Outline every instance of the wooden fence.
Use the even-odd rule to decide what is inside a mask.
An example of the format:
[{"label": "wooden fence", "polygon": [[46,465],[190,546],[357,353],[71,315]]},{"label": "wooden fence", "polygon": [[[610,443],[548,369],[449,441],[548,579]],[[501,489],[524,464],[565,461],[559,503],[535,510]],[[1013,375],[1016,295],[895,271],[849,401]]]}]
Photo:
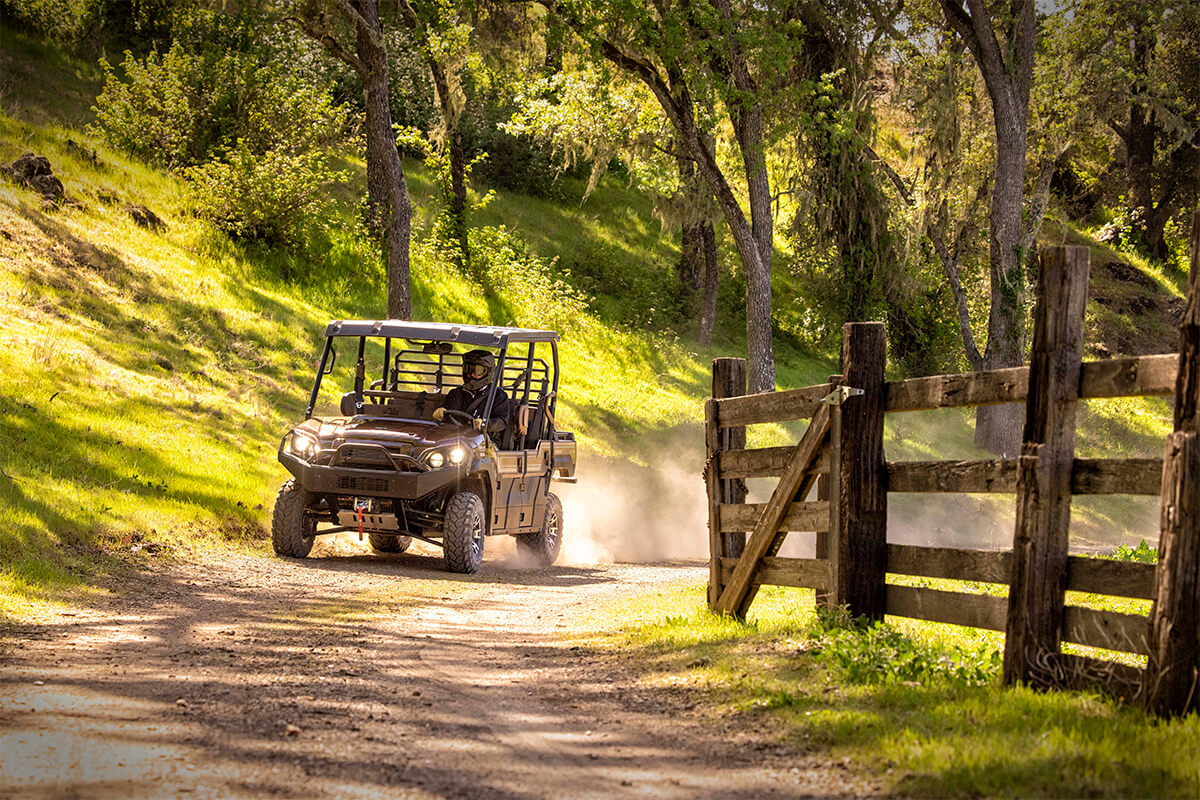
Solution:
[{"label": "wooden fence", "polygon": [[[880,323],[849,323],[844,330],[842,371],[823,385],[744,397],[744,366],[734,358],[714,361],[714,394],[706,404],[707,484],[711,547],[709,605],[716,611],[744,618],[760,584],[813,588],[822,604],[847,607],[853,615],[882,620],[884,614],[1005,631],[1004,681],[1048,688],[1101,684],[1166,716],[1200,708],[1200,327],[1200,211],[1193,224],[1191,271],[1180,353],[1082,363],[1082,322],[1088,282],[1087,248],[1049,248],[1042,254],[1031,363],[1028,367],[887,382],[884,378],[886,339]],[[886,462],[883,449],[884,414],[1016,402],[1027,404],[1023,443],[1019,458],[949,462]],[[1010,493],[1016,495],[1013,549],[996,552],[887,543],[888,493]],[[1167,438],[1164,459],[1074,459],[1075,411],[1078,399],[1174,394],[1175,432]],[[1161,495],[1162,502],[1158,565],[1068,555],[1071,495]],[[796,446],[745,449],[746,425],[804,419],[810,422]],[[1008,585],[1008,597],[887,584],[886,573]],[[1149,617],[1065,604],[1066,589],[1154,601]],[[1062,641],[1147,656],[1146,669],[1062,652]],[[780,558],[776,553],[791,531],[816,532],[815,559]],[[743,478],[780,479],[766,504],[746,504]],[[805,501],[817,484],[819,501]]]}]

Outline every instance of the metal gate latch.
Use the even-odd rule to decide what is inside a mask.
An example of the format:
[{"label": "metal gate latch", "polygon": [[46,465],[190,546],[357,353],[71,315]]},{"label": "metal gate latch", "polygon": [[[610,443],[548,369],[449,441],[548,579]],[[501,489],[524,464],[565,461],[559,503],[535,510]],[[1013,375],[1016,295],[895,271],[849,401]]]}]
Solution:
[{"label": "metal gate latch", "polygon": [[863,395],[865,390],[844,385],[836,387],[831,393],[822,398],[820,402],[832,406],[841,406],[848,397]]}]

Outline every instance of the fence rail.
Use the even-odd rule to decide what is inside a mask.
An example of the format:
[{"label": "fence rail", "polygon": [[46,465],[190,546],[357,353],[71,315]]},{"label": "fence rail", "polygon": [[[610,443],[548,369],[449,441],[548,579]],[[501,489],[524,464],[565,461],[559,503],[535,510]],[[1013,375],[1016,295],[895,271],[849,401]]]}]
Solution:
[{"label": "fence rail", "polygon": [[[1043,252],[1031,366],[888,382],[883,381],[884,331],[879,323],[850,323],[845,328],[842,375],[806,388],[754,395],[714,374],[714,397],[706,404],[711,562],[709,599],[712,609],[744,617],[760,585],[812,588],[825,605],[844,605],[855,615],[878,619],[886,614],[1006,632],[1004,680],[1048,687],[1073,687],[1100,683],[1127,697],[1141,697],[1160,715],[1180,714],[1200,705],[1200,383],[1200,211],[1193,220],[1192,263],[1180,353],[1083,363],[1081,334],[1088,265],[1086,248],[1050,248]],[[1025,442],[1019,459],[885,462],[882,447],[883,416],[887,413],[1025,402]],[[1000,493],[1017,495],[1013,549],[994,551],[887,544],[886,502],[888,493]],[[1071,495],[1160,495],[1163,509],[1158,564],[1142,564],[1067,554]],[[1175,433],[1168,438],[1162,458],[1074,459],[1075,407],[1082,398],[1175,395]],[[812,419],[797,446],[745,449],[746,425]],[[1149,616],[1068,605],[1066,590],[1154,602]],[[993,584],[991,594],[888,584],[886,574]],[[1062,653],[1063,642],[1149,657],[1145,670],[1105,659]],[[816,559],[782,558],[776,554],[790,532],[808,532],[816,537]],[[768,503],[745,503],[743,478],[780,478]],[[820,486],[820,500],[805,501],[813,485]]]}]

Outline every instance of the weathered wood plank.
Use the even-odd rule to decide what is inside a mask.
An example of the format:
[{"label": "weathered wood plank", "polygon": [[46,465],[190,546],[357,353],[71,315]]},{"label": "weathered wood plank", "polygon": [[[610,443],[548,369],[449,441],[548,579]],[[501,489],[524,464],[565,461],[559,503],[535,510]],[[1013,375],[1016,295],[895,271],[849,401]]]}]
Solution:
[{"label": "weathered wood plank", "polygon": [[745,617],[747,600],[752,600],[751,577],[760,559],[776,550],[781,523],[792,505],[791,501],[804,482],[806,474],[810,471],[825,443],[829,430],[829,407],[821,403],[797,446],[794,455],[754,527],[745,551],[728,583],[724,588],[716,605],[717,611],[740,617]]},{"label": "weathered wood plank", "polygon": [[831,389],[826,383],[807,387],[728,398],[719,401],[719,417],[722,427],[739,426],[804,419],[812,416]]},{"label": "weathered wood plank", "polygon": [[1179,430],[1167,438],[1163,480],[1164,489],[1161,506],[1159,556],[1156,572],[1157,588],[1152,624],[1153,636],[1149,691],[1150,707],[1163,717],[1200,709],[1200,631],[1200,432]]},{"label": "weathered wood plank", "polygon": [[[901,575],[1005,584],[1011,583],[1012,551],[991,551],[888,544],[888,572]],[[1067,589],[1075,591],[1140,599],[1154,599],[1154,565],[1081,556],[1069,556]]]},{"label": "weathered wood plank", "polygon": [[[827,531],[829,526],[829,503],[820,501],[791,503],[777,528],[781,531]],[[752,529],[766,510],[767,504],[742,504],[738,505],[720,505],[718,512],[719,527],[722,531]]]},{"label": "weathered wood plank", "polygon": [[[917,493],[1012,493],[1016,491],[1017,459],[996,459],[992,460],[929,462],[891,462],[887,463],[889,491]],[[1074,459],[1070,491],[1075,495],[1129,494],[1136,495],[1156,495],[1160,494],[1162,463],[1160,459]]]},{"label": "weathered wood plank", "polygon": [[[754,585],[769,585],[799,588],[809,588],[822,592],[827,588],[829,576],[829,561],[821,559],[805,559],[770,557],[763,557],[752,578]],[[723,579],[728,580],[736,566],[737,559],[726,558],[722,560]]]},{"label": "weathered wood plank", "polygon": [[1149,620],[1143,616],[1072,606],[1065,606],[1062,641],[1143,655],[1149,653]]},{"label": "weathered wood plank", "polygon": [[1087,362],[1082,365],[1079,396],[1083,398],[1099,398],[1133,396],[1164,396],[1172,393],[1178,368],[1178,356],[1172,353]]},{"label": "weathered wood plank", "polygon": [[1075,459],[1072,472],[1071,490],[1074,495],[1106,495],[1110,494],[1155,495],[1161,494],[1162,459],[1129,458],[1125,459]]},{"label": "weathered wood plank", "polygon": [[[717,458],[719,476],[724,479],[769,478],[777,477],[782,473],[795,446],[776,447],[723,451]],[[829,468],[828,453],[824,450],[812,469],[816,472],[827,472]]]},{"label": "weathered wood plank", "polygon": [[1012,579],[1009,592],[1003,677],[1006,684],[1025,683],[1050,688],[1058,677],[1059,633],[1063,628],[1063,602],[1067,581],[1068,542],[1075,433],[1075,419],[1081,367],[1083,318],[1087,295],[1090,251],[1085,247],[1054,247],[1045,249],[1041,256],[1022,454],[1018,466],[1016,526],[1014,537]]},{"label": "weathered wood plank", "polygon": [[842,369],[846,385],[860,390],[860,394],[845,397],[840,406],[839,463],[830,467],[840,470],[839,496],[830,500],[839,504],[837,519],[840,528],[830,542],[839,549],[832,565],[837,572],[832,585],[832,602],[847,607],[852,616],[877,620],[883,618],[886,604],[885,583],[887,555],[887,478],[883,444],[885,404],[886,327],[880,322],[859,323],[844,324]]},{"label": "weathered wood plank", "polygon": [[888,585],[886,589],[887,604],[886,613],[891,615],[978,628],[1001,631],[1005,629],[1006,599],[1002,597],[952,592],[923,588]]},{"label": "weathered wood plank", "polygon": [[[1016,367],[1006,369],[948,375],[939,375],[887,383],[887,411],[892,412],[914,411],[967,406],[991,405],[1025,400],[1028,392],[1028,367]],[[1175,353],[1103,360],[1083,363],[1080,371],[1079,398],[1101,398],[1131,396],[1163,396],[1172,394],[1178,368],[1178,357]]]},{"label": "weathered wood plank", "polygon": [[1068,559],[1068,590],[1140,599],[1154,599],[1154,565],[1150,564],[1089,557],[1073,556]]},{"label": "weathered wood plank", "polygon": [[1006,369],[951,375],[941,375],[890,382],[886,386],[886,408],[888,412],[911,411],[967,406],[990,405],[1024,400],[1028,390],[1028,367],[1015,367]]},{"label": "weathered wood plank", "polygon": [[1200,710],[1200,210],[1193,215],[1190,270],[1186,309],[1180,333],[1181,342],[1175,391],[1175,432],[1168,437],[1165,448],[1160,522],[1161,532],[1156,579],[1156,599],[1151,622],[1151,649],[1148,672],[1148,706],[1162,717]]},{"label": "weathered wood plank", "polygon": [[914,576],[1006,584],[1010,582],[1012,557],[1010,551],[990,551],[888,544],[888,569],[890,573]]},{"label": "weathered wood plank", "polygon": [[887,462],[889,492],[932,493],[985,493],[989,492],[1014,493],[1016,488],[1016,469],[1017,463],[1015,459],[919,462]]}]

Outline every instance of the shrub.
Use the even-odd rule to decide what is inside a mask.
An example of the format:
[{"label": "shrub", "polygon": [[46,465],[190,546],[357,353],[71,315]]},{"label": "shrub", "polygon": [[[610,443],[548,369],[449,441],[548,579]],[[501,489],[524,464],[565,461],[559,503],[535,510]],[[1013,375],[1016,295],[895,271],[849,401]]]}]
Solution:
[{"label": "shrub", "polygon": [[489,226],[469,230],[472,270],[483,276],[486,286],[501,288],[514,316],[511,323],[523,327],[545,328],[565,332],[577,329],[588,307],[587,299],[583,295],[552,276],[550,263],[531,255],[517,235],[506,228]]},{"label": "shrub", "polygon": [[341,177],[327,169],[324,155],[317,151],[288,152],[282,149],[269,150],[261,155],[255,154],[244,140],[240,140],[236,148],[214,160],[186,170],[185,174],[195,187],[196,212],[236,238],[261,240],[270,243],[294,244],[305,240],[309,231],[324,215],[329,204],[328,194],[322,191],[322,184]]},{"label": "shrub", "polygon": [[342,136],[347,114],[333,103],[330,84],[309,70],[302,47],[288,31],[270,26],[255,27],[252,19],[197,13],[183,29],[185,40],[176,40],[165,54],[152,53],[140,60],[127,52],[120,71],[106,65],[107,81],[95,105],[96,119],[92,131],[113,145],[160,166],[181,171],[197,188],[197,212],[236,237],[297,244],[303,231],[316,225],[323,205],[318,198],[322,185],[340,177],[329,169],[323,151]]}]

